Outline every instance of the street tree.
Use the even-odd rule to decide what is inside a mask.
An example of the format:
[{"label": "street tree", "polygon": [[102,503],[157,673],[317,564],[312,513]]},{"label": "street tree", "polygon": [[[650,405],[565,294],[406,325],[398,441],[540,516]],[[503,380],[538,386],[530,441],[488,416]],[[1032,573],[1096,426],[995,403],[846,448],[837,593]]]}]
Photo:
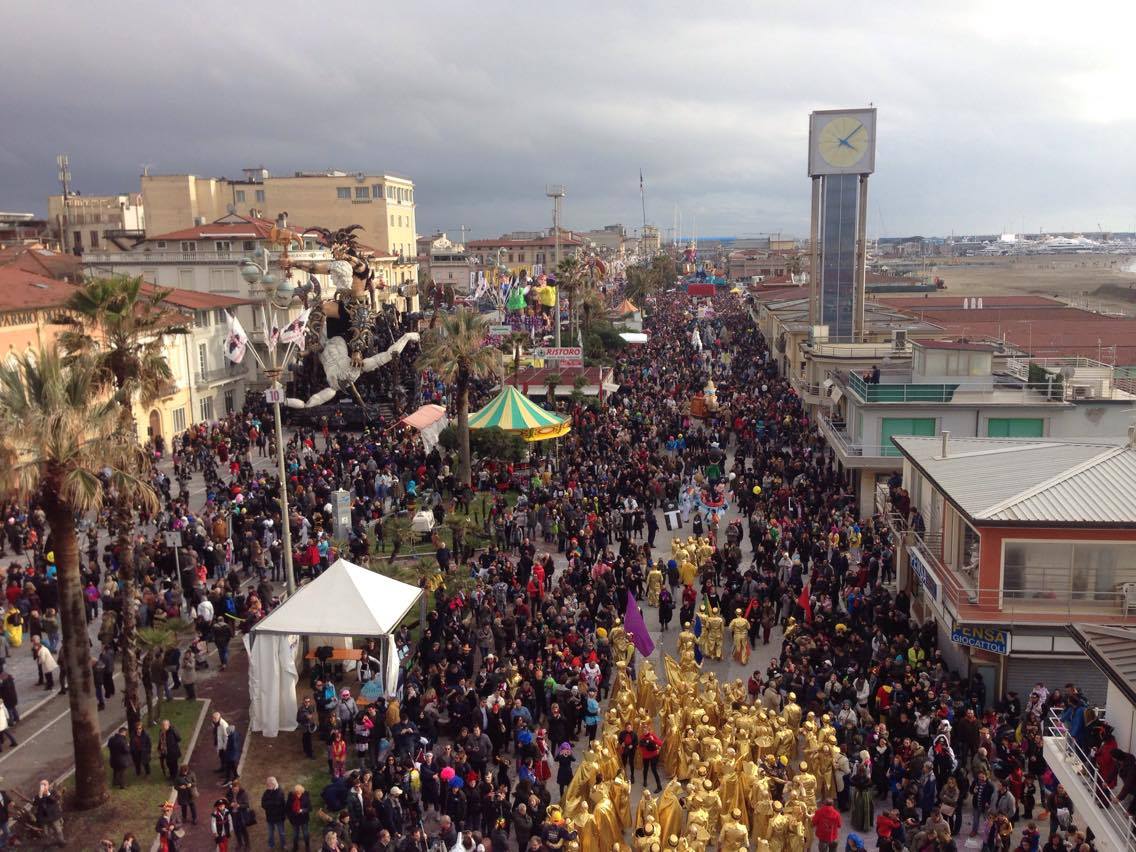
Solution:
[{"label": "street tree", "polygon": [[469,394],[471,381],[501,375],[501,352],[485,343],[489,327],[484,317],[469,309],[461,309],[440,319],[439,324],[425,335],[418,367],[431,370],[453,389],[452,403],[457,412],[458,450],[459,455],[458,478],[463,485],[471,485],[471,475],[469,425]]},{"label": "street tree", "polygon": [[55,347],[0,366],[0,494],[43,507],[57,564],[62,637],[62,661],[68,674],[68,693],[74,761],[76,769],[75,804],[78,809],[92,808],[106,800],[108,792],[86,622],[77,533],[77,517],[98,513],[110,496],[117,495],[156,511],[158,498],[144,479],[148,467],[140,447],[122,433],[118,393],[107,393],[100,384],[98,364],[86,358],[64,358]]}]

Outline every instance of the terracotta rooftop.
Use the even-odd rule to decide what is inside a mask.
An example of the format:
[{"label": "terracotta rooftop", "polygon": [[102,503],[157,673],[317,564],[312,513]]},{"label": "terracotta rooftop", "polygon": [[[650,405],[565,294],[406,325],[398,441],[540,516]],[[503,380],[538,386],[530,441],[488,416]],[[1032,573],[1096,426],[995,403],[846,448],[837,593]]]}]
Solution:
[{"label": "terracotta rooftop", "polygon": [[82,262],[78,256],[52,251],[41,247],[25,246],[13,246],[0,250],[0,266],[10,266],[29,272],[59,279],[76,279],[80,273]]},{"label": "terracotta rooftop", "polygon": [[915,341],[915,344],[925,349],[957,351],[970,351],[991,352],[995,351],[995,347],[991,344],[983,343],[975,343],[959,341],[921,340]]},{"label": "terracotta rooftop", "polygon": [[162,288],[146,282],[142,288],[142,293],[151,294],[160,290],[166,290],[169,294],[164,301],[169,305],[189,310],[204,310],[225,308],[257,303],[254,299],[234,297],[216,293],[207,293],[177,288]]},{"label": "terracotta rooftop", "polygon": [[[533,246],[546,247],[553,247],[556,243],[555,237],[540,237],[528,239],[496,239],[472,240],[466,243],[467,249],[487,249],[501,247],[508,248],[515,247],[520,248]],[[581,240],[562,234],[559,241],[560,246],[579,246],[583,244]]]},{"label": "terracotta rooftop", "polygon": [[[268,239],[271,229],[276,226],[274,221],[258,218],[243,217],[232,215],[208,224],[200,225],[172,232],[147,237],[146,242],[162,241],[199,240],[215,238],[228,239],[238,238],[247,239]],[[294,226],[289,226],[289,230],[298,231]]]},{"label": "terracotta rooftop", "polygon": [[76,285],[24,270],[14,266],[2,266],[0,270],[0,313],[7,313],[58,307],[63,306],[77,290]]}]

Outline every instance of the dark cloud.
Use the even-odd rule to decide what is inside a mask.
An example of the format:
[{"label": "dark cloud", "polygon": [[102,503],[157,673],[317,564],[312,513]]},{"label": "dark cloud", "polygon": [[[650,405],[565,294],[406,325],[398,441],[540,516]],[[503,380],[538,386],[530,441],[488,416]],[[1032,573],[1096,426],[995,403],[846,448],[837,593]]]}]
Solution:
[{"label": "dark cloud", "polygon": [[872,183],[870,228],[877,233],[939,233],[1031,228],[1133,228],[1130,200],[1136,168],[1128,152],[1136,127],[1136,110],[1125,89],[1136,63],[1123,41],[1134,13],[1120,4],[1105,18],[1071,15],[1067,6],[1032,3],[1028,18],[992,4],[753,3],[541,5],[429,3],[398,9],[385,4],[107,2],[91,4],[42,2],[8,13],[3,41],[10,77],[0,96],[8,119],[0,143],[3,208],[43,210],[55,184],[54,153],[69,152],[76,186],[87,193],[134,191],[143,163],[157,171],[229,176],[258,163],[278,172],[332,167],[400,173],[416,180],[419,230],[470,225],[478,235],[549,224],[545,183],[566,183],[565,223],[574,227],[639,223],[638,169],[647,177],[649,220],[669,229],[676,204],[699,234],[807,231],[808,202],[805,151],[809,110],[874,103],[880,108],[877,174]]}]

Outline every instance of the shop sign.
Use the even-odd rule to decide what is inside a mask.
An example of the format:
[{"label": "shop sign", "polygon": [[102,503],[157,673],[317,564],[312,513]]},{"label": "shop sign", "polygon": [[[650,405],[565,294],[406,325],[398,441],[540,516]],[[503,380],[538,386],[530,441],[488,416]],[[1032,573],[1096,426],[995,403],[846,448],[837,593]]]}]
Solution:
[{"label": "shop sign", "polygon": [[956,626],[951,632],[951,641],[957,644],[977,648],[992,653],[1002,655],[1009,655],[1011,647],[1011,635],[1009,631],[1000,628]]},{"label": "shop sign", "polygon": [[914,548],[909,548],[909,560],[912,571],[919,580],[929,598],[937,604],[939,600],[939,584],[934,574],[918,550]]}]

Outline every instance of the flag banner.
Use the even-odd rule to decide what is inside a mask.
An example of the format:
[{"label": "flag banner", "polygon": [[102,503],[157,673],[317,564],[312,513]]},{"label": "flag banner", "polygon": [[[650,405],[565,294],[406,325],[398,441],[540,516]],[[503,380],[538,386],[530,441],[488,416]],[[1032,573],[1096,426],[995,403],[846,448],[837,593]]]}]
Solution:
[{"label": "flag banner", "polygon": [[228,332],[225,341],[225,356],[233,363],[241,363],[248,348],[248,337],[239,320],[232,314],[226,311],[226,317]]},{"label": "flag banner", "polygon": [[678,510],[664,512],[665,523],[667,532],[682,528],[682,525],[680,515]]},{"label": "flag banner", "polygon": [[649,657],[654,649],[654,644],[651,639],[649,631],[635,599],[629,589],[627,595],[626,607],[623,620],[625,630],[630,634],[632,642],[640,654],[644,657]]},{"label": "flag banner", "polygon": [[804,612],[804,616],[806,623],[811,624],[813,620],[812,610],[810,596],[810,584],[805,584],[799,597],[797,602],[802,608]]},{"label": "flag banner", "polygon": [[311,312],[311,308],[304,308],[298,316],[285,326],[279,335],[280,340],[287,344],[293,344],[302,348],[304,341],[307,326]]}]

